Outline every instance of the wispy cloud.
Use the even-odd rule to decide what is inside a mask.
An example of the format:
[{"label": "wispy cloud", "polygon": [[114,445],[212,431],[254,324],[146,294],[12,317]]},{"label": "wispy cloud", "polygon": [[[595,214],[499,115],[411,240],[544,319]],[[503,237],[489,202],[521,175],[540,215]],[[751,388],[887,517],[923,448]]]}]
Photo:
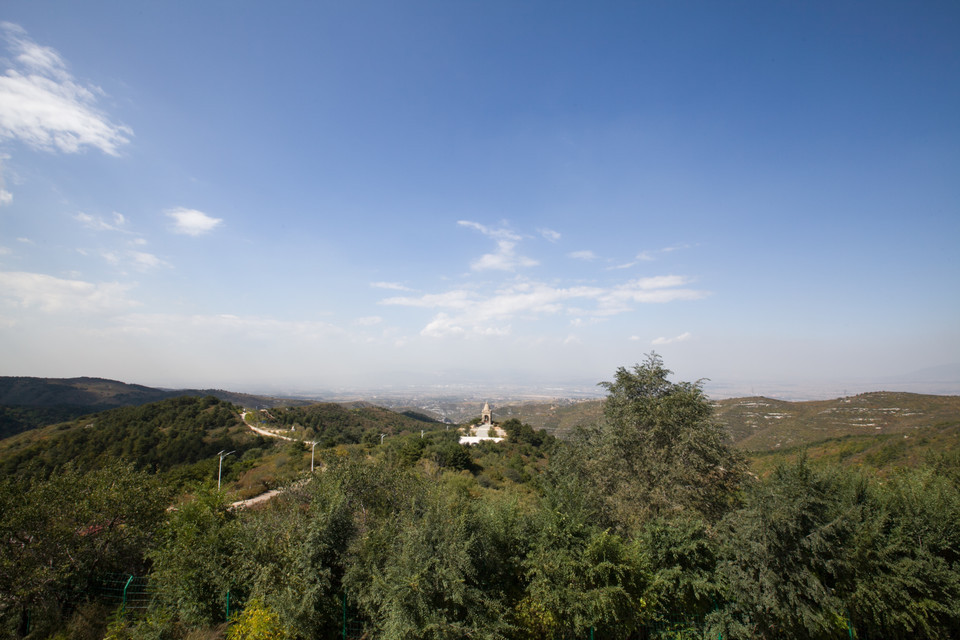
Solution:
[{"label": "wispy cloud", "polygon": [[171,265],[167,262],[150,253],[138,251],[129,251],[127,254],[135,268],[141,271],[146,271],[162,267],[170,267]]},{"label": "wispy cloud", "polygon": [[554,230],[547,228],[541,228],[537,230],[540,235],[544,238],[551,242],[557,242],[562,237],[560,233]]},{"label": "wispy cloud", "polygon": [[656,260],[658,254],[665,254],[673,252],[692,248],[694,245],[684,243],[665,247],[652,251],[648,250],[642,251],[634,258],[639,261],[652,261]]},{"label": "wispy cloud", "polygon": [[651,341],[651,345],[663,345],[682,342],[688,341],[692,336],[690,332],[685,332],[677,336],[671,338],[663,337],[659,337]]},{"label": "wispy cloud", "polygon": [[354,321],[356,325],[365,326],[374,326],[379,324],[383,322],[383,318],[379,316],[367,316],[358,318]]},{"label": "wispy cloud", "polygon": [[135,301],[130,300],[126,294],[132,286],[115,282],[105,283],[93,283],[80,280],[63,279],[39,273],[17,272],[0,272],[0,299],[18,308],[34,308],[50,313],[97,312],[125,309],[138,305]]},{"label": "wispy cloud", "polygon": [[385,305],[397,305],[441,310],[429,322],[421,333],[427,337],[505,335],[511,331],[511,323],[516,320],[528,320],[565,313],[579,317],[598,318],[619,314],[632,310],[636,304],[664,303],[680,300],[695,300],[707,296],[706,292],[688,288],[689,278],[669,275],[637,279],[610,287],[582,286],[561,287],[539,282],[510,283],[486,296],[472,290],[458,289],[438,294],[390,298],[380,301]]},{"label": "wispy cloud", "polygon": [[222,219],[210,216],[198,210],[179,207],[165,212],[167,216],[173,219],[174,223],[173,232],[195,237],[208,233],[223,223]]},{"label": "wispy cloud", "polygon": [[113,122],[97,107],[97,99],[104,94],[99,87],[79,84],[69,72],[66,64],[55,49],[36,44],[19,25],[6,22],[0,24],[0,36],[9,54],[7,66],[0,78],[0,139],[14,139],[38,149],[75,153],[87,148],[94,148],[110,155],[118,155],[120,147],[128,142],[133,133],[130,128]]},{"label": "wispy cloud", "polygon": [[111,221],[107,221],[103,217],[95,216],[80,212],[73,217],[87,228],[98,231],[119,231],[124,232],[128,231],[124,227],[126,223],[126,219],[122,214],[114,212]]},{"label": "wispy cloud", "polygon": [[596,255],[593,251],[589,250],[578,250],[568,254],[568,257],[580,260],[588,261],[592,261],[597,259]]},{"label": "wispy cloud", "polygon": [[454,290],[440,294],[428,294],[417,297],[392,297],[381,301],[380,304],[428,308],[435,308],[442,307],[460,309],[467,308],[477,302],[470,291],[462,290]]},{"label": "wispy cloud", "polygon": [[[164,267],[170,268],[172,265],[153,254],[145,252],[133,250],[102,250],[96,253],[104,260],[112,266],[124,268],[129,267],[141,272],[146,272],[157,268]],[[92,252],[82,249],[77,249],[78,253],[85,256],[91,255]]]},{"label": "wispy cloud", "polygon": [[402,291],[409,292],[414,290],[400,283],[390,282],[373,282],[369,284],[371,287],[398,291]]},{"label": "wispy cloud", "polygon": [[495,241],[498,249],[493,253],[484,254],[470,265],[474,271],[491,270],[514,271],[522,267],[532,267],[540,264],[537,260],[517,254],[516,247],[522,237],[514,232],[506,228],[492,228],[475,222],[460,220],[457,224],[478,231]]}]

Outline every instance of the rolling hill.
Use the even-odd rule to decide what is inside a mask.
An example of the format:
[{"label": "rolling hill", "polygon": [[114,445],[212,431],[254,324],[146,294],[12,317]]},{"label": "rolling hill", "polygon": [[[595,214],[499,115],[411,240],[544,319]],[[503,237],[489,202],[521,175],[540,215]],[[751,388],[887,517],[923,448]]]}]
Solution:
[{"label": "rolling hill", "polygon": [[221,390],[198,390],[192,389],[176,390],[160,389],[95,377],[64,378],[0,377],[0,439],[38,427],[70,420],[85,415],[126,406],[137,406],[175,397],[186,396],[202,397],[212,396],[229,403],[244,406],[293,406],[309,404],[310,401],[245,394]]},{"label": "rolling hill", "polygon": [[824,401],[790,402],[761,397],[726,399],[715,403],[715,418],[727,427],[735,444],[746,451],[767,451],[800,446],[828,439],[849,436],[858,437],[910,433],[924,427],[940,426],[960,423],[960,396],[941,396],[896,392],[873,392]]}]

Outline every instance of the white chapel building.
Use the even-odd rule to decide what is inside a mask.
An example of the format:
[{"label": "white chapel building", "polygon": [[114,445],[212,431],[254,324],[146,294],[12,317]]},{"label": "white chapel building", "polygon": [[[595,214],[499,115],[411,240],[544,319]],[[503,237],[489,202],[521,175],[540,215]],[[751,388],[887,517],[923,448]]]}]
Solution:
[{"label": "white chapel building", "polygon": [[460,444],[476,444],[482,441],[502,442],[505,438],[506,434],[493,420],[492,412],[488,403],[485,402],[481,415],[481,419],[480,423],[472,425],[468,428],[466,434],[461,436],[459,440]]}]

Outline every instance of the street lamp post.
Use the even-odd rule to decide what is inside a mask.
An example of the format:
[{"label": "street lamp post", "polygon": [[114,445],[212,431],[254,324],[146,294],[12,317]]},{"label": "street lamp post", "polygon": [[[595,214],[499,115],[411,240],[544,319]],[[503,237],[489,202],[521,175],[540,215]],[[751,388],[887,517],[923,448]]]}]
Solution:
[{"label": "street lamp post", "polygon": [[311,473],[313,473],[314,469],[314,453],[317,442],[311,442]]},{"label": "street lamp post", "polygon": [[225,453],[225,449],[218,453],[219,458],[218,475],[218,491],[220,490],[221,484],[222,463],[224,458],[230,455],[236,451],[232,451]]},{"label": "street lamp post", "polygon": [[385,439],[386,434],[381,434],[381,444],[380,442],[381,446],[383,443],[384,437]]}]

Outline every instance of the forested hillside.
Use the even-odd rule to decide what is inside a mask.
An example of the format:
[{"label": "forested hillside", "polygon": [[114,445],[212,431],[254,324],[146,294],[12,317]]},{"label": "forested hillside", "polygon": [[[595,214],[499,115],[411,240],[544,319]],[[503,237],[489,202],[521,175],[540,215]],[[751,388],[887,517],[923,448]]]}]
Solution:
[{"label": "forested hillside", "polygon": [[258,446],[263,441],[254,436],[240,421],[236,408],[211,396],[203,397],[183,396],[135,407],[125,407],[102,412],[0,441],[0,475],[7,476],[46,478],[55,470],[70,465],[83,471],[101,468],[118,459],[133,462],[137,468],[161,472],[207,459],[224,449],[241,451]]},{"label": "forested hillside", "polygon": [[332,403],[319,403],[301,407],[288,407],[269,410],[269,419],[272,424],[294,429],[303,440],[318,441],[322,447],[330,447],[340,444],[357,444],[363,441],[371,443],[378,441],[381,433],[396,435],[404,433],[419,433],[421,429],[439,428],[440,424],[423,416],[413,417],[364,403],[350,406]]},{"label": "forested hillside", "polygon": [[[297,442],[254,440],[235,408],[212,398],[181,398],[110,412],[7,440],[23,442],[11,473],[0,480],[0,632],[12,637],[42,638],[224,640],[343,638],[444,640],[471,637],[527,640],[669,638],[954,638],[960,633],[960,456],[930,454],[899,470],[886,466],[882,477],[797,451],[772,463],[763,475],[753,474],[698,383],[673,382],[659,357],[652,355],[644,363],[614,372],[600,419],[572,430],[564,441],[519,420],[506,420],[507,441],[460,446],[455,429],[365,406],[325,405],[251,413]],[[234,491],[249,475],[268,467],[285,472],[287,490],[253,508],[230,508]],[[118,614],[101,587],[104,575],[118,573],[147,581],[152,597],[143,609]],[[216,489],[216,453],[245,439],[250,445],[221,492]],[[206,467],[193,483],[168,465],[189,446],[207,447]],[[97,453],[68,464],[62,453],[72,447]],[[933,444],[950,433],[919,430]]]},{"label": "forested hillside", "polygon": [[0,376],[0,439],[28,430],[119,407],[141,405],[179,396],[201,397],[210,395],[230,403],[246,406],[306,405],[306,401],[294,399],[282,399],[238,393],[221,390],[165,390],[99,378],[83,377],[62,379]]}]

